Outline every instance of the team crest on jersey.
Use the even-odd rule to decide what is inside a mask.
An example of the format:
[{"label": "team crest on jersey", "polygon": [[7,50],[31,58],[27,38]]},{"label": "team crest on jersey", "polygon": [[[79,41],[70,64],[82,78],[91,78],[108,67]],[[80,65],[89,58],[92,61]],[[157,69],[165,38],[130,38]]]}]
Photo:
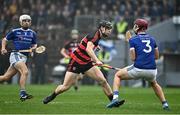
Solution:
[{"label": "team crest on jersey", "polygon": [[21,34],[21,32],[16,32],[17,34]]},{"label": "team crest on jersey", "polygon": [[19,40],[23,40],[23,37],[22,36],[18,36],[19,38]]}]

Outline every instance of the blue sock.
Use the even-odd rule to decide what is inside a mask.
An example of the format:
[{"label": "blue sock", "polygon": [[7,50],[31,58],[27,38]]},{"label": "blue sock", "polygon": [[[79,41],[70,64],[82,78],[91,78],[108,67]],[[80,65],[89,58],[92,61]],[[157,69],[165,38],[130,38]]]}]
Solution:
[{"label": "blue sock", "polygon": [[113,99],[118,99],[119,95],[119,91],[114,91],[113,94]]},{"label": "blue sock", "polygon": [[20,96],[22,96],[26,95],[26,90],[20,90]]}]

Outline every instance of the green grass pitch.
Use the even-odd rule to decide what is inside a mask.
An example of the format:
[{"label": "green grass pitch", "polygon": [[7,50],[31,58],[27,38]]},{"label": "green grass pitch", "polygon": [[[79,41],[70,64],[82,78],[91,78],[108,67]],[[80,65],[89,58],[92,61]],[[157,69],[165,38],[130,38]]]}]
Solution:
[{"label": "green grass pitch", "polygon": [[0,85],[0,114],[139,114],[143,113],[150,114],[180,114],[180,89],[176,88],[167,88],[163,89],[170,106],[171,111],[166,111],[162,110],[161,104],[155,95],[151,88],[126,88],[122,87],[120,90],[120,94],[126,101],[124,105],[118,108],[108,109],[107,110],[106,106],[109,102],[107,98],[104,94],[100,86],[81,86],[78,92],[75,92],[73,88],[66,92],[60,95],[54,100],[50,103],[46,105],[42,104],[42,99],[51,93],[56,87],[56,85],[27,85],[27,91],[35,97],[33,99],[22,102],[19,99],[19,85]]}]

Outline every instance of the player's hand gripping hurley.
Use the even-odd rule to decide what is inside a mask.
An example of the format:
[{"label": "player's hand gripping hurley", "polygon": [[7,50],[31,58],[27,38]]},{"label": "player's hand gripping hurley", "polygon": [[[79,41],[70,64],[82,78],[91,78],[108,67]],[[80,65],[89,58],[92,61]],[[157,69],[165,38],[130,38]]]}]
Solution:
[{"label": "player's hand gripping hurley", "polygon": [[40,46],[33,50],[34,49],[21,50],[12,50],[7,52],[27,52],[31,53],[32,52],[39,53],[43,53],[46,49],[46,47],[42,45]]}]

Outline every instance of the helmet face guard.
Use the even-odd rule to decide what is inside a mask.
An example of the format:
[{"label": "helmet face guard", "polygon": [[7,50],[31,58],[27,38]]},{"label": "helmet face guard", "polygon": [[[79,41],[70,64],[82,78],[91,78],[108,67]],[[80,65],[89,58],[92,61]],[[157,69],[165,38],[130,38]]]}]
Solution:
[{"label": "helmet face guard", "polygon": [[103,27],[105,27],[107,29],[112,29],[113,28],[113,24],[109,21],[102,20],[99,24],[98,28]]},{"label": "helmet face guard", "polygon": [[102,32],[101,27],[104,27],[106,32],[106,30],[109,30],[113,28],[113,24],[109,21],[102,20],[102,22],[101,20],[98,26],[98,30],[99,28],[101,32],[103,37],[108,37],[108,35],[106,33]]},{"label": "helmet face guard", "polygon": [[[31,24],[31,17],[29,15],[25,14],[24,14],[20,16],[19,19],[20,24],[22,27],[27,29]],[[24,22],[29,22],[27,23]]]}]

